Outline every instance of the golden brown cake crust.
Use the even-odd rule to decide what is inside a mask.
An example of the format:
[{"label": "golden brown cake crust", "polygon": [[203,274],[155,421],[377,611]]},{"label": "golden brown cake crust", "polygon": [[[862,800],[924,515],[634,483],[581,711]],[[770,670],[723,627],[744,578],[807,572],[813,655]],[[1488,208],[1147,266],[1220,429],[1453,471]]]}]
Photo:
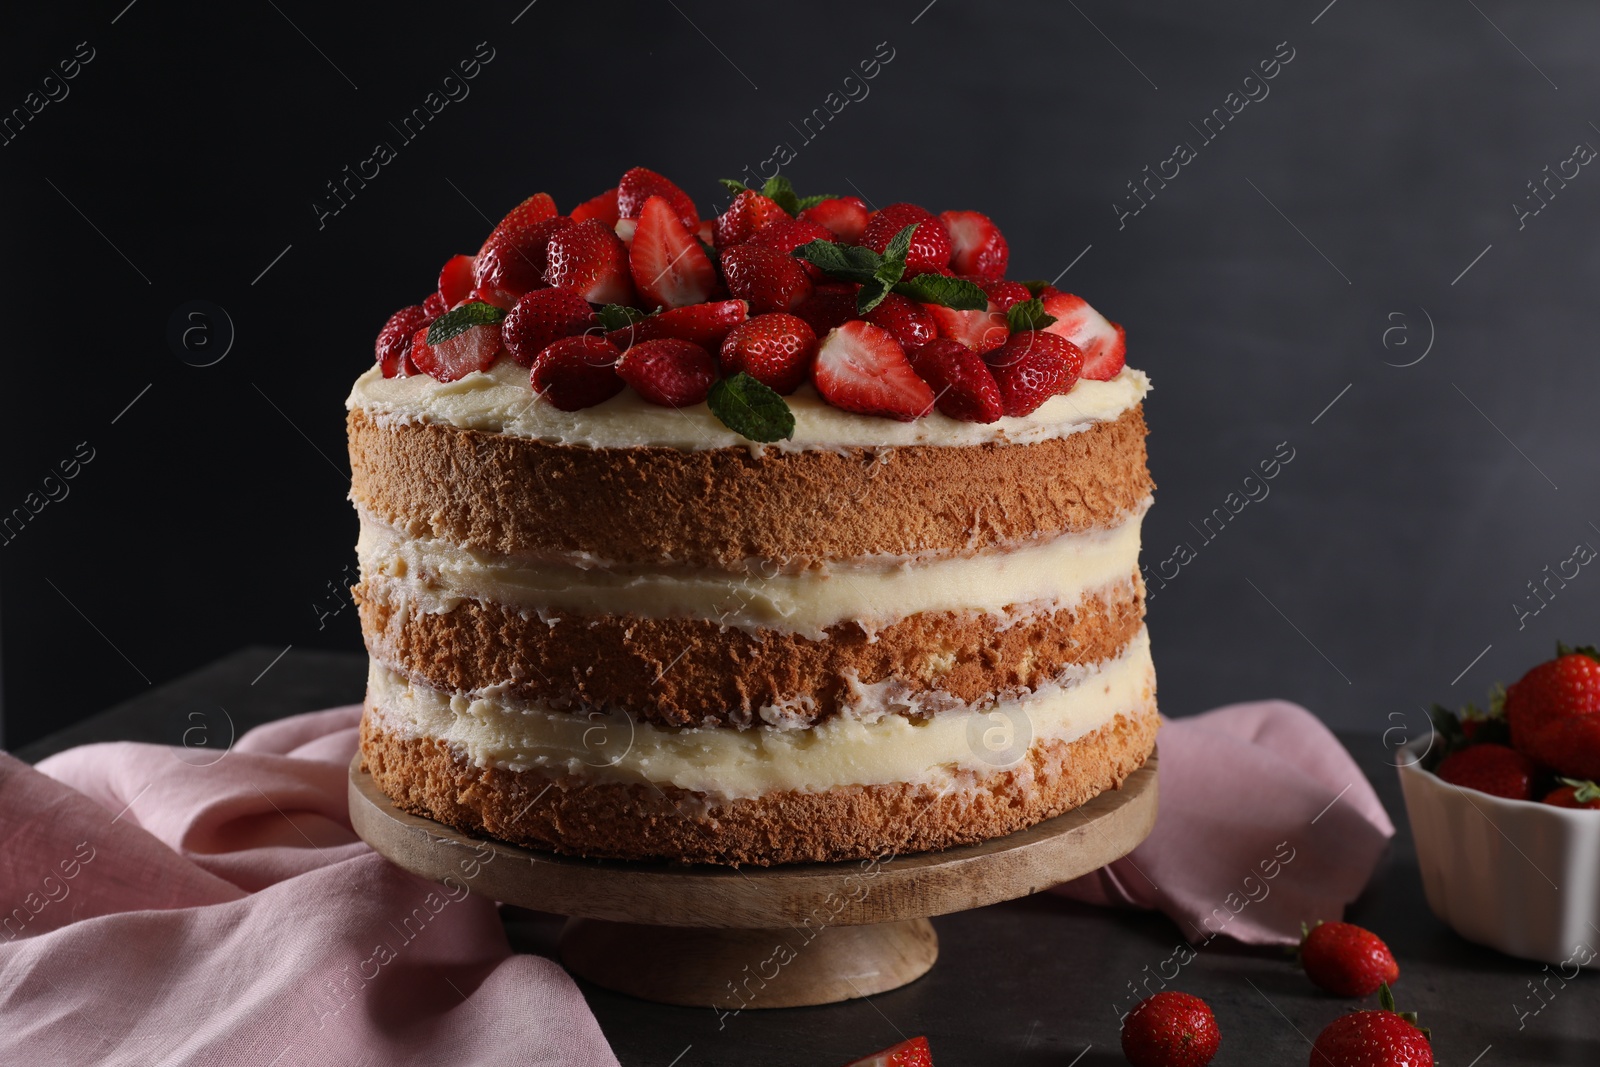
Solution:
[{"label": "golden brown cake crust", "polygon": [[[406,604],[394,579],[370,574],[355,589],[368,651],[381,662],[436,690],[465,693],[511,682],[509,695],[560,705],[625,710],[638,719],[666,726],[749,725],[761,707],[792,704],[793,724],[820,722],[851,697],[851,678],[867,685],[893,679],[897,693],[940,696],[927,705],[985,702],[1054,680],[1069,666],[1097,663],[1117,656],[1142,625],[1143,601],[1138,578],[1086,598],[1070,609],[1024,617],[1007,626],[1001,617],[977,612],[925,612],[909,616],[869,635],[853,622],[830,627],[822,641],[787,632],[722,629],[714,621],[617,616],[527,615],[493,602],[465,601],[447,614],[427,614]],[[809,708],[793,704],[800,695],[812,696]]]},{"label": "golden brown cake crust", "polygon": [[438,739],[406,739],[383,731],[370,706],[360,726],[363,763],[382,791],[404,810],[474,833],[548,851],[587,857],[755,865],[852,860],[943,849],[1002,836],[1064,812],[1121,783],[1150,756],[1159,722],[1153,704],[1133,716],[1122,716],[1073,742],[1038,742],[1018,767],[964,778],[953,791],[907,783],[848,787],[818,792],[785,792],[712,804],[696,793],[644,784],[599,783],[571,776],[552,778],[538,772],[475,768]]},{"label": "golden brown cake crust", "polygon": [[1121,416],[1069,436],[1022,445],[924,446],[782,453],[771,449],[758,459],[744,449],[577,448],[429,423],[380,426],[359,408],[348,414],[353,499],[375,517],[415,536],[427,536],[493,554],[589,552],[607,561],[650,564],[672,562],[737,571],[756,559],[798,568],[868,555],[977,550],[1118,523],[1151,495],[1141,404]]}]

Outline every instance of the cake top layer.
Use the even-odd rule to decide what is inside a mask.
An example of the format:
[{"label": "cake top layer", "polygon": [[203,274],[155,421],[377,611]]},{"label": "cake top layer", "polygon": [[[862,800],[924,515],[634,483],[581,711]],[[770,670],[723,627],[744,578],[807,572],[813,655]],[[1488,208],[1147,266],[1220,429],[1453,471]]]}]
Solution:
[{"label": "cake top layer", "polygon": [[660,174],[636,166],[611,189],[563,214],[544,192],[528,198],[500,221],[476,253],[448,259],[429,298],[392,315],[376,339],[376,366],[358,384],[350,402],[386,417],[435,419],[475,428],[600,447],[625,442],[695,448],[798,440],[793,448],[1006,441],[1059,435],[1129,409],[1148,387],[1143,375],[1125,371],[1125,333],[1081,298],[1046,283],[1008,280],[1009,245],[991,218],[974,211],[933,212],[906,202],[871,208],[857,197],[798,196],[785,177],[772,178],[760,191],[724,180],[733,200],[716,219],[703,219],[690,195]]}]

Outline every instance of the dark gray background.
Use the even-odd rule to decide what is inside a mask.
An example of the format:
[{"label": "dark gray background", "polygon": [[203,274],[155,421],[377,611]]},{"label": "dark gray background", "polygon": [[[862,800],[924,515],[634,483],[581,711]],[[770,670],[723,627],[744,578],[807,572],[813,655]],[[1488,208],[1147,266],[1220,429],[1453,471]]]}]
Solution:
[{"label": "dark gray background", "polygon": [[[388,312],[423,297],[447,254],[475,249],[492,218],[540,188],[566,209],[641,163],[674,176],[709,212],[724,200],[713,180],[757,165],[782,140],[798,149],[786,171],[799,188],[989,212],[1011,239],[1014,277],[1056,277],[1128,327],[1131,360],[1157,383],[1148,411],[1158,501],[1145,530],[1150,567],[1186,541],[1198,552],[1150,602],[1164,710],[1180,716],[1231,700],[1286,696],[1346,728],[1420,727],[1419,703],[1468,699],[1544,657],[1556,638],[1591,640],[1600,578],[1587,567],[1538,614],[1520,620],[1513,605],[1596,530],[1596,208],[1600,174],[1586,167],[1536,216],[1517,222],[1528,182],[1587,142],[1600,145],[1599,9],[1583,4],[1436,3],[984,4],[541,3],[347,10],[289,0],[197,11],[119,1],[0,15],[0,114],[10,112],[83,40],[96,56],[0,155],[5,286],[9,307],[0,514],[8,513],[84,440],[96,457],[0,554],[6,743],[15,746],[243,645],[357,648],[355,613],[329,594],[353,559],[341,403]],[[456,68],[483,40],[496,58],[349,206],[319,230],[311,202]],[[238,332],[228,357],[207,369],[185,365],[166,341],[169,317],[191,299],[224,307]],[[1283,441],[1296,458],[1209,544],[1196,528]],[[1211,144],[1193,129],[1283,43],[1295,57]],[[895,57],[809,144],[793,129],[886,40]],[[1122,229],[1112,204],[1183,140],[1199,155]]]}]

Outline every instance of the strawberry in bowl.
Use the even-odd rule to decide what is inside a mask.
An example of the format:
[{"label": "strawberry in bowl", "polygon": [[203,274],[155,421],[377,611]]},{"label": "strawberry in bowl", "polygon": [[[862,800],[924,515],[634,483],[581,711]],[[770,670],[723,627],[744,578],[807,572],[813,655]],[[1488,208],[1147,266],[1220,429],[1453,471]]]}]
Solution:
[{"label": "strawberry in bowl", "polygon": [[1507,690],[1495,689],[1487,712],[1469,706],[1459,714],[1435,707],[1433,735],[1410,746],[1398,769],[1427,899],[1432,910],[1463,937],[1517,956],[1553,963],[1600,967],[1600,959],[1589,946],[1600,923],[1600,787],[1593,783],[1600,774],[1600,652],[1558,645],[1556,657],[1535,666]]}]

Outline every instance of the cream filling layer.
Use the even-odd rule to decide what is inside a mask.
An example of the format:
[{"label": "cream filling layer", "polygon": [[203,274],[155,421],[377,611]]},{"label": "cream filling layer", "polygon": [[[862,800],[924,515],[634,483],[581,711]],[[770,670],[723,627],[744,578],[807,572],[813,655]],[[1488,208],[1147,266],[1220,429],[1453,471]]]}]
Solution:
[{"label": "cream filling layer", "polygon": [[701,619],[744,630],[782,630],[820,639],[827,627],[851,620],[870,632],[921,611],[968,611],[1013,615],[1072,606],[1089,592],[1131,581],[1137,569],[1143,506],[1114,527],[1064,534],[1042,542],[966,555],[839,562],[826,569],[791,574],[735,575],[710,571],[657,571],[631,566],[592,566],[496,557],[438,540],[410,537],[364,514],[357,549],[363,576],[383,575],[393,581],[407,600],[425,614],[447,613],[466,600],[493,602],[525,612]]},{"label": "cream filling layer", "polygon": [[361,409],[382,425],[430,422],[572,446],[595,448],[666,447],[690,451],[742,446],[759,455],[767,447],[782,452],[919,445],[966,446],[990,443],[1021,444],[1068,436],[1119,416],[1139,403],[1150,389],[1147,376],[1127,367],[1110,381],[1079,380],[1068,393],[1052,398],[1027,417],[1004,417],[991,424],[965,423],[936,412],[909,422],[850,413],[827,405],[808,384],[786,399],[797,422],[792,439],[763,447],[729,430],[704,404],[678,409],[651,404],[630,389],[597,406],[566,413],[541,400],[531,390],[527,370],[504,358],[485,372],[474,372],[454,382],[442,383],[426,375],[385,379],[376,365],[358,379],[346,401],[347,409]]},{"label": "cream filling layer", "polygon": [[963,773],[986,773],[1026,768],[1027,752],[1039,741],[1072,741],[1115,719],[1154,706],[1155,679],[1147,632],[1141,629],[1119,656],[1082,670],[1078,677],[980,711],[949,711],[918,720],[886,712],[875,719],[839,716],[806,730],[659,727],[613,713],[576,714],[505,699],[500,687],[474,694],[452,695],[419,685],[373,661],[369,674],[368,697],[382,729],[404,737],[442,740],[478,767],[570,773],[593,781],[668,785],[718,798],[756,797],[779,791],[819,791],[856,785],[946,783]]}]

